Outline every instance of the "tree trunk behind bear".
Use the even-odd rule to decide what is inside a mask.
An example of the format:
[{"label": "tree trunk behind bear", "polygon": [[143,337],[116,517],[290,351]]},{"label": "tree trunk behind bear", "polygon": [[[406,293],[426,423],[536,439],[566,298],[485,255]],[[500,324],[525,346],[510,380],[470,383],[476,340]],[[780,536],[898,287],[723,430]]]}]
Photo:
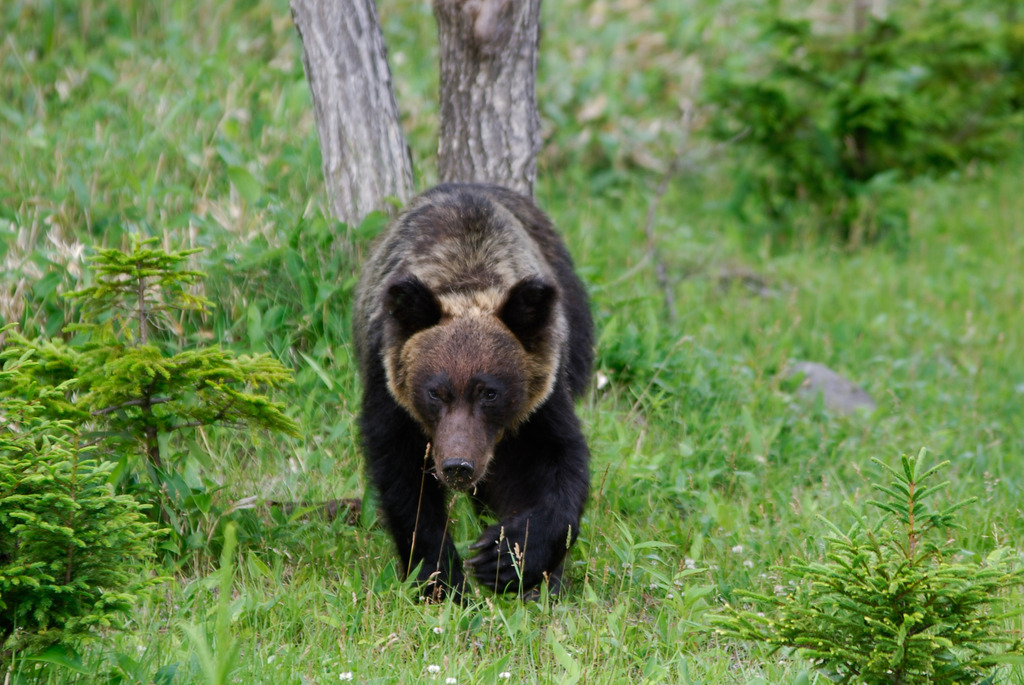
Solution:
[{"label": "tree trunk behind bear", "polygon": [[373,0],[290,0],[291,12],[303,46],[303,64],[311,92],[320,143],[324,176],[333,213],[340,220],[354,226],[372,210],[389,209],[384,199],[395,196],[403,203],[411,197],[413,188],[411,155],[402,131],[384,44]]},{"label": "tree trunk behind bear", "polygon": [[536,172],[536,158],[541,145],[540,121],[535,90],[538,53],[540,0],[434,0],[434,11],[438,26],[440,57],[440,120],[438,174],[441,181],[474,181],[497,183],[532,196]]}]

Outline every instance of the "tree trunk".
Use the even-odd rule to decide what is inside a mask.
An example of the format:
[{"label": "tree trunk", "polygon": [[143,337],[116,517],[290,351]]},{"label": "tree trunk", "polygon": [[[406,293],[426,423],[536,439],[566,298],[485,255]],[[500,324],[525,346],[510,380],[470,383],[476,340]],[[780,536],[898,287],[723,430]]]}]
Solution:
[{"label": "tree trunk", "polygon": [[340,220],[354,226],[372,210],[388,209],[384,199],[394,196],[404,203],[411,197],[413,187],[411,155],[402,131],[384,44],[373,0],[290,0],[292,15],[303,46],[303,64],[311,91],[321,149],[324,176],[333,213]]},{"label": "tree trunk", "polygon": [[440,122],[438,172],[441,181],[478,181],[495,183],[532,195],[536,172],[536,157],[541,145],[540,123],[535,90],[538,52],[540,0],[434,0],[434,11],[438,26],[440,54]]}]

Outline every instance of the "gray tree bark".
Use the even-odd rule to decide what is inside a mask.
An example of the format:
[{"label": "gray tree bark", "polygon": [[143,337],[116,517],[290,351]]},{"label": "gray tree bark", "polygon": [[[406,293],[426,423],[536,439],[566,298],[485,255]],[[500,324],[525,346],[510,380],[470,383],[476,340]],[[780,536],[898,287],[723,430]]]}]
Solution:
[{"label": "gray tree bark", "polygon": [[340,220],[354,226],[371,211],[388,208],[385,198],[396,197],[403,203],[411,197],[413,188],[411,155],[402,131],[383,39],[373,0],[290,0],[292,15],[303,46],[303,65],[311,91],[321,150],[324,176],[333,213]]},{"label": "gray tree bark", "polygon": [[536,173],[536,158],[541,146],[541,130],[535,89],[539,40],[539,15],[541,0],[434,0],[434,11],[438,26],[440,54],[440,120],[438,172],[441,181],[475,181],[497,183],[532,196]]}]

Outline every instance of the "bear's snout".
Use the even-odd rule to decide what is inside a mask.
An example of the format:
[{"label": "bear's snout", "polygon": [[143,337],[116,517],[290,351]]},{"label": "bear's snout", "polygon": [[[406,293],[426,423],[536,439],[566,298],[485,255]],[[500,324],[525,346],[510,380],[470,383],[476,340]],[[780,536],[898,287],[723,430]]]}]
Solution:
[{"label": "bear's snout", "polygon": [[488,438],[486,429],[480,417],[475,415],[468,407],[456,406],[443,415],[436,428],[433,444],[433,453],[436,473],[450,488],[463,491],[470,490],[483,476],[491,457],[493,446]]},{"label": "bear's snout", "polygon": [[457,458],[453,459],[446,459],[442,464],[442,474],[446,483],[452,488],[461,490],[469,487],[473,480],[474,467],[472,463],[464,459]]}]

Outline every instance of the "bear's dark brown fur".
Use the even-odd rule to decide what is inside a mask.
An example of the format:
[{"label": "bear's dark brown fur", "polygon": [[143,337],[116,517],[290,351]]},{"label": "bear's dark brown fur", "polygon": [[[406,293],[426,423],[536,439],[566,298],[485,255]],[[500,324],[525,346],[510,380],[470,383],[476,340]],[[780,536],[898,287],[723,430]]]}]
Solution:
[{"label": "bear's dark brown fur", "polygon": [[[447,530],[446,488],[469,492],[479,508],[489,508],[499,519],[470,547],[474,556],[464,563],[478,582],[499,592],[528,590],[547,578],[557,592],[566,551],[576,537],[589,486],[588,452],[572,403],[588,384],[593,352],[593,330],[587,299],[567,251],[544,214],[527,198],[498,186],[451,184],[436,187],[415,199],[376,242],[358,285],[353,327],[363,386],[361,428],[368,469],[405,571],[419,567],[418,579],[429,584],[432,594],[461,593],[465,579],[462,563]],[[429,442],[432,459],[424,459]]]}]

